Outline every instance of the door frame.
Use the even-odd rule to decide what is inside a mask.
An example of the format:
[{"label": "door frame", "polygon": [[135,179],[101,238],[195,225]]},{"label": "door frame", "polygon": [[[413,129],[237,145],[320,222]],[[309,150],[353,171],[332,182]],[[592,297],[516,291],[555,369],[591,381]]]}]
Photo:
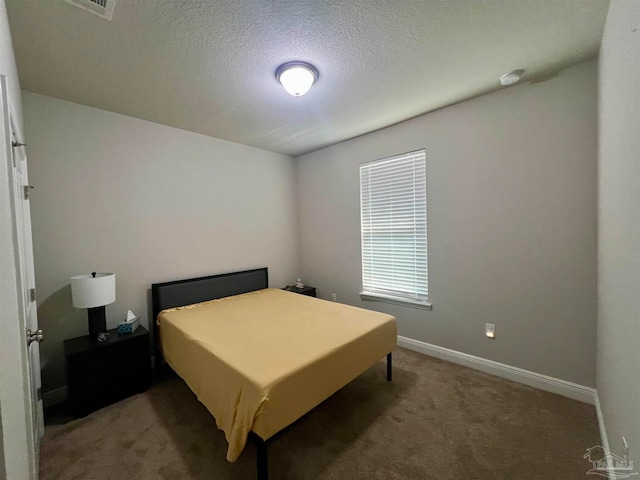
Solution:
[{"label": "door frame", "polygon": [[26,293],[17,288],[20,282],[19,261],[16,226],[13,210],[13,180],[10,123],[6,76],[0,76],[0,255],[0,332],[0,365],[4,366],[0,371],[0,409],[6,476],[8,480],[20,479],[35,480],[38,476],[38,462],[34,449],[33,414],[31,407],[31,396],[26,331],[22,331],[19,318],[22,314],[22,296]]}]

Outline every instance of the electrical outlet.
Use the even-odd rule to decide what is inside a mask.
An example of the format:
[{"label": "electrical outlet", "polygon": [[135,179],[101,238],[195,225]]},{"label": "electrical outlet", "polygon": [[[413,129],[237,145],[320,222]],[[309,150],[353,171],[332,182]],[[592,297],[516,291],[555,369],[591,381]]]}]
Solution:
[{"label": "electrical outlet", "polygon": [[485,326],[485,332],[487,337],[491,339],[495,339],[496,335],[496,328],[495,324],[486,323]]},{"label": "electrical outlet", "polygon": [[331,296],[331,301],[333,302],[337,302],[337,295],[334,293],[332,293]]}]

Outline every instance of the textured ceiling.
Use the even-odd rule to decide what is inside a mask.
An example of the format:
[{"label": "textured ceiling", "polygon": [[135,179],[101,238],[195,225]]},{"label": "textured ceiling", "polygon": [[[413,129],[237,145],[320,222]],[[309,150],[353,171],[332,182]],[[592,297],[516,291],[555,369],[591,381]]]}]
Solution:
[{"label": "textured ceiling", "polygon": [[[597,56],[608,8],[608,0],[324,0],[119,0],[110,22],[58,0],[6,0],[22,89],[286,154],[300,155],[499,88],[498,76],[517,68],[527,69],[523,82]],[[315,64],[320,74],[318,82],[305,97],[293,98],[275,81],[274,72],[280,63],[300,59]]]}]

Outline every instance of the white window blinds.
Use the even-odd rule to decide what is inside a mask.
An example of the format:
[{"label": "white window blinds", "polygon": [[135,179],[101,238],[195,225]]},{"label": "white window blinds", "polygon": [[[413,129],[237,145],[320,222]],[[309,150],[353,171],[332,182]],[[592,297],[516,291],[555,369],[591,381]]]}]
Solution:
[{"label": "white window blinds", "polygon": [[428,296],[427,239],[426,159],[424,149],[360,165],[362,268],[363,294],[427,304]]}]

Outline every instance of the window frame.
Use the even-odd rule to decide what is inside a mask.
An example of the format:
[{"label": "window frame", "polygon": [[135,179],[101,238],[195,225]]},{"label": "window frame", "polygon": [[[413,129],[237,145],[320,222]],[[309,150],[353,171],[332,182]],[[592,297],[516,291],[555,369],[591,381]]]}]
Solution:
[{"label": "window frame", "polygon": [[[361,163],[359,167],[360,207],[360,229],[361,251],[361,290],[359,294],[362,300],[376,301],[429,310],[433,308],[429,298],[428,285],[428,235],[427,220],[428,216],[427,207],[427,172],[426,149],[422,148],[415,150]],[[367,263],[365,259],[365,200],[363,191],[366,183],[363,179],[363,169],[369,168],[373,165],[396,160],[400,162],[418,154],[423,154],[424,170],[424,236],[422,240],[424,244],[425,269],[424,276],[424,293],[415,291],[404,296],[375,290],[375,285],[365,288],[365,267]],[[413,224],[413,242],[420,241],[416,232],[416,218],[414,215],[411,220]],[[415,272],[417,261],[415,255],[411,260]],[[414,193],[416,190],[416,179],[411,187]],[[415,162],[410,167],[412,172],[416,171]],[[369,225],[371,225],[371,214],[369,214]],[[371,170],[366,174],[371,175]],[[369,189],[372,183],[368,183]]]}]

